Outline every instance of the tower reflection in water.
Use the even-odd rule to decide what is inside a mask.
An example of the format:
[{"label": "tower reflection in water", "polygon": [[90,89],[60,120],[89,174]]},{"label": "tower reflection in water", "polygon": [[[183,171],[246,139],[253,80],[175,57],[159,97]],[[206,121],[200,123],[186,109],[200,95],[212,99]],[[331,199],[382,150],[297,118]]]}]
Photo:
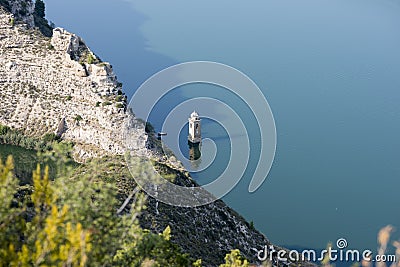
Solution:
[{"label": "tower reflection in water", "polygon": [[192,168],[194,169],[198,169],[201,163],[201,143],[198,143],[194,144],[190,142],[188,142],[189,150],[189,159],[191,163]]}]

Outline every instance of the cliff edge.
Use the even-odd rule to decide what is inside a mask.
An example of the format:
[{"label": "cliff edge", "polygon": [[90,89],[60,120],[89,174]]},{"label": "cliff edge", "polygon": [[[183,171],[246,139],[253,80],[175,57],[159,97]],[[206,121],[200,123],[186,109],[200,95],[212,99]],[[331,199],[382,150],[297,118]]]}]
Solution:
[{"label": "cliff edge", "polygon": [[[87,47],[83,39],[61,28],[54,29],[52,38],[46,37],[36,29],[32,28],[30,16],[22,20],[0,6],[0,100],[0,123],[22,131],[29,136],[41,136],[47,133],[54,133],[63,138],[75,143],[77,158],[83,160],[90,157],[108,154],[120,154],[124,153],[122,127],[127,120],[132,119],[126,110],[126,97],[122,90],[122,85],[117,79],[110,64],[102,61]],[[143,137],[145,133],[138,133],[138,137]]]}]

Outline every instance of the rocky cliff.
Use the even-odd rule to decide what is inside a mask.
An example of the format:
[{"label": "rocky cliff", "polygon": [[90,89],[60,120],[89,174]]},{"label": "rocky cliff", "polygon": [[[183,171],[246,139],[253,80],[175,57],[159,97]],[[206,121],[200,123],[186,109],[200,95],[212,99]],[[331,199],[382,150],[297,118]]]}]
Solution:
[{"label": "rocky cliff", "polygon": [[[95,155],[114,154],[123,154],[122,125],[130,118],[126,111],[126,97],[122,91],[122,84],[118,82],[110,64],[102,61],[89,49],[81,38],[60,28],[54,29],[52,38],[44,37],[38,30],[31,27],[32,22],[29,13],[25,19],[19,20],[17,16],[0,7],[0,100],[0,123],[14,128],[23,130],[26,135],[37,136],[53,132],[67,140],[73,141],[76,145],[77,158],[84,159]],[[31,9],[30,1],[26,1],[26,5]],[[16,10],[13,5],[12,10]]]}]

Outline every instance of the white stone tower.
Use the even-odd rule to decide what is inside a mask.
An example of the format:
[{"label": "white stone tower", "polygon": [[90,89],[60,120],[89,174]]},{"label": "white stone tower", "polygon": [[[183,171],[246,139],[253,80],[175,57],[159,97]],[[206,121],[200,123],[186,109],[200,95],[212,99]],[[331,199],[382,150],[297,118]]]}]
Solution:
[{"label": "white stone tower", "polygon": [[198,114],[194,111],[191,115],[189,119],[189,132],[188,141],[193,144],[199,144],[201,141],[201,121]]}]

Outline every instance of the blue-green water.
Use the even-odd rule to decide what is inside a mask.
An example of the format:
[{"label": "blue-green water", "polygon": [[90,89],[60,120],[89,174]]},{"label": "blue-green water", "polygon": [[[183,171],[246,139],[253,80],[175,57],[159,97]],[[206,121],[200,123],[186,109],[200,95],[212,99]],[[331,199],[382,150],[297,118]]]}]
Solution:
[{"label": "blue-green water", "polygon": [[[136,1],[76,0],[66,1],[46,0],[48,17],[57,24],[81,35],[104,60],[110,61],[130,97],[142,82],[156,72],[168,66],[185,61],[202,60],[218,61],[239,69],[252,78],[262,90],[272,109],[276,121],[278,140],[275,161],[267,179],[259,190],[251,194],[247,190],[250,179],[248,174],[225,199],[229,205],[254,223],[256,227],[277,244],[321,248],[328,242],[344,236],[352,248],[375,250],[377,230],[389,223],[399,227],[400,149],[400,50],[400,4],[393,0],[364,0],[244,1]],[[211,86],[192,85],[179,88],[160,102],[152,119],[157,128],[161,127],[163,116],[180,101],[202,95],[220,98],[230,103],[248,122],[248,127],[254,127],[251,114],[243,104]],[[214,138],[222,155],[229,153],[227,139],[220,127],[211,121],[204,124],[203,132],[206,137]],[[257,156],[257,129],[251,134],[253,145],[252,164]],[[221,155],[213,172],[219,172],[226,158]],[[196,177],[201,184],[209,176],[200,174]],[[180,140],[184,145],[186,136],[183,128]],[[247,174],[253,170],[251,164]]]}]

